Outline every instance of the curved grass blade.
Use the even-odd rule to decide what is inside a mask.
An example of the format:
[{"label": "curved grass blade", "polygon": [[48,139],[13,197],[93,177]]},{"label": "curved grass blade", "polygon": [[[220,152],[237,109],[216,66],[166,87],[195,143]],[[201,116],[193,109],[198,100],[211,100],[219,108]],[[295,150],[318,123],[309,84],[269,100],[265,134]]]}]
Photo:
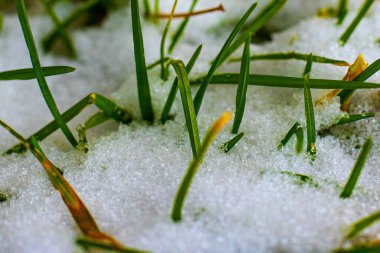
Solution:
[{"label": "curved grass blade", "polygon": [[348,115],[348,117],[345,117],[341,118],[337,124],[337,125],[341,125],[357,121],[368,118],[374,117],[377,115],[373,112],[367,112],[369,113],[356,114]]},{"label": "curved grass blade", "polygon": [[[113,119],[119,122],[126,124],[130,123],[132,120],[132,115],[127,111],[121,108],[111,101],[101,95],[97,94],[90,94],[84,98],[62,114],[62,119],[66,122],[70,121],[87,107],[92,104],[98,107],[104,114]],[[36,140],[41,141],[47,137],[59,128],[59,126],[55,120],[54,120],[28,138],[29,141],[33,136]],[[26,150],[26,146],[21,143],[6,151],[7,152],[4,154],[20,153]]]},{"label": "curved grass blade", "polygon": [[[256,61],[259,60],[288,60],[293,59],[307,61],[309,56],[309,54],[304,54],[296,52],[292,51],[294,52],[286,52],[282,53],[282,52],[277,53],[257,54],[250,56],[250,60]],[[313,55],[312,61],[318,63],[322,63],[331,64],[339,66],[351,66],[348,62],[340,60],[333,59],[320,56],[317,56]],[[241,61],[241,58],[234,58],[230,60],[230,62],[234,62]]]},{"label": "curved grass blade", "polygon": [[364,144],[360,152],[356,162],[352,170],[348,180],[343,190],[340,195],[341,198],[349,198],[351,195],[355,187],[366,161],[371,150],[372,144],[372,139],[368,138]]},{"label": "curved grass blade", "polygon": [[87,250],[94,249],[108,251],[112,252],[127,253],[146,253],[149,251],[144,251],[137,249],[129,248],[125,247],[121,248],[116,248],[111,245],[110,244],[98,241],[96,241],[86,238],[78,238],[76,241],[77,244],[83,248]]},{"label": "curved grass blade", "polygon": [[373,213],[365,217],[364,217],[351,225],[348,231],[345,235],[345,238],[348,239],[352,238],[374,223],[380,220],[380,211],[377,211]]},{"label": "curved grass blade", "polygon": [[337,16],[338,20],[337,21],[337,25],[338,25],[342,24],[348,12],[347,3],[348,5],[348,0],[339,0],[337,11]]},{"label": "curved grass blade", "polygon": [[217,69],[228,50],[232,42],[237,34],[241,29],[243,26],[245,22],[256,7],[258,3],[253,3],[243,16],[233,30],[227,39],[222,48],[213,62],[211,67],[210,68],[206,77],[201,84],[201,85],[198,90],[194,99],[194,103],[196,114],[199,112],[205,92],[206,92],[207,87],[211,80],[216,70]]},{"label": "curved grass blade", "polygon": [[183,108],[186,121],[186,125],[188,130],[193,154],[194,157],[196,157],[200,149],[200,140],[196,115],[192,99],[191,91],[186,69],[182,61],[177,60],[175,61],[171,61],[170,65],[171,64],[175,70],[177,75],[178,81],[178,86],[180,90],[182,101]]},{"label": "curved grass blade", "polygon": [[307,153],[311,154],[311,159],[314,160],[316,155],[316,145],[315,147],[316,139],[316,132],[315,125],[314,110],[312,97],[309,85],[309,77],[311,69],[312,63],[312,55],[310,54],[309,58],[306,65],[303,76],[304,78],[304,92],[305,114],[306,118],[307,136]]},{"label": "curved grass blade", "polygon": [[[168,49],[169,53],[172,53],[175,47],[178,43],[185,30],[186,27],[190,19],[189,17],[186,17],[180,24],[176,31],[175,31]],[[192,13],[198,1],[199,0],[193,0],[189,10],[189,13]]]},{"label": "curved grass blade", "polygon": [[247,39],[244,49],[243,53],[243,57],[241,62],[241,66],[240,75],[238,86],[236,97],[236,103],[235,116],[233,124],[232,132],[233,134],[237,134],[239,130],[243,117],[245,108],[246,98],[246,94],[248,85],[248,81],[250,68],[250,39]]},{"label": "curved grass blade", "polygon": [[133,31],[134,53],[135,57],[136,71],[138,91],[139,102],[142,115],[144,119],[150,122],[154,122],[154,114],[151,99],[148,76],[145,59],[144,45],[140,22],[139,11],[139,7],[138,0],[131,0],[132,25]]},{"label": "curved grass blade", "polygon": [[174,12],[178,2],[178,0],[174,0],[174,3],[171,11],[170,16],[166,25],[163,32],[160,47],[160,55],[161,59],[160,63],[161,67],[161,79],[167,82],[169,73],[168,72],[168,68],[166,68],[164,63],[165,55],[165,44],[167,35],[172,21]]},{"label": "curved grass blade", "polygon": [[223,127],[223,126],[227,124],[231,117],[231,113],[226,112],[216,121],[214,123],[209,129],[206,134],[203,140],[200,150],[195,158],[191,162],[177,192],[174,202],[171,217],[174,222],[180,222],[182,218],[182,210],[185,200],[193,179],[200,166],[207,151],[209,147],[217,135]]},{"label": "curved grass blade", "polygon": [[[191,12],[181,13],[174,13],[173,18],[174,19],[182,19],[196,16],[214,12],[219,11],[224,12],[225,10],[224,5],[220,3],[220,4],[215,7],[199,10]],[[170,16],[170,14],[164,13],[159,13],[158,18],[169,18]]]},{"label": "curved grass blade", "polygon": [[55,28],[42,39],[42,44],[45,50],[49,51],[52,47],[57,38],[59,38],[61,31],[64,31],[72,24],[84,13],[102,1],[103,0],[89,0],[87,1],[86,1],[74,10],[70,15],[60,22],[60,25],[55,26]]},{"label": "curved grass blade", "polygon": [[27,46],[29,50],[30,57],[37,80],[43,96],[54,118],[57,122],[62,131],[71,144],[75,147],[78,144],[62,117],[57,107],[44,76],[41,66],[33,36],[30,27],[26,11],[24,0],[17,0],[17,10],[20,22],[23,32]]},{"label": "curved grass blade", "polygon": [[339,42],[343,47],[349,39],[352,34],[369,9],[374,2],[376,1],[374,0],[365,0],[356,16],[344,33],[343,33],[339,39]]},{"label": "curved grass blade", "polygon": [[244,132],[242,132],[240,133],[227,142],[222,145],[221,149],[226,153],[227,153],[241,140],[244,135]]},{"label": "curved grass blade", "polygon": [[[24,69],[10,70],[8,71],[0,72],[0,81],[17,80],[29,80],[37,78],[35,72],[33,68],[26,68]],[[50,66],[46,67],[42,67],[42,72],[45,77],[50,76],[59,75],[69,73],[75,71],[75,68],[67,66]]]},{"label": "curved grass blade", "polygon": [[[71,37],[65,29],[61,28],[61,22],[58,17],[54,9],[53,4],[50,0],[40,0],[46,11],[50,17],[57,28],[61,37],[67,48],[69,52],[69,56],[75,58],[76,58],[77,55],[76,50]],[[46,52],[47,51],[48,51],[52,48],[46,47],[48,48],[44,48]]]},{"label": "curved grass blade", "polygon": [[[146,69],[147,67],[147,70],[153,69],[155,67],[161,64],[161,59],[158,60],[148,65],[147,65]],[[165,64],[172,59],[169,57],[164,57],[164,64]]]},{"label": "curved grass blade", "polygon": [[283,148],[289,141],[293,135],[296,135],[296,153],[299,154],[302,152],[303,146],[303,141],[304,137],[303,130],[299,122],[296,122],[291,128],[280,142],[279,141],[278,148],[279,150]]},{"label": "curved grass blade", "polygon": [[247,39],[252,37],[256,32],[266,24],[269,20],[271,18],[282,8],[287,1],[288,0],[274,0],[266,6],[251,22],[247,24],[246,28],[236,39],[231,45],[223,56],[220,62],[221,63],[225,60],[243,44]]},{"label": "curved grass blade", "polygon": [[[177,76],[173,83],[167,99],[162,112],[160,120],[163,124],[168,120],[170,111],[171,109],[177,94],[178,86],[178,79]],[[191,71],[202,50],[202,45],[201,45],[197,47],[197,48],[190,59],[186,66],[186,71],[189,75]]]}]

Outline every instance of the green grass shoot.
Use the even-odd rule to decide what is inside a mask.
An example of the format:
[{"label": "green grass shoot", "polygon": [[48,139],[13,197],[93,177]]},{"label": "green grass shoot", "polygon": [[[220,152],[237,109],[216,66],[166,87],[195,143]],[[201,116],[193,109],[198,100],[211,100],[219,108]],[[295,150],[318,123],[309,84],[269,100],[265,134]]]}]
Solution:
[{"label": "green grass shoot", "polygon": [[[173,83],[167,99],[162,112],[160,120],[164,125],[169,118],[169,114],[176,97],[178,89],[178,79],[177,76]],[[197,47],[197,48],[190,59],[186,66],[186,71],[189,75],[191,71],[202,50],[202,45],[201,45]]]},{"label": "green grass shoot", "polygon": [[209,147],[217,135],[223,127],[225,125],[228,123],[231,117],[231,113],[226,112],[217,120],[214,123],[209,129],[206,134],[203,140],[200,150],[195,158],[191,162],[176,194],[171,215],[172,220],[175,222],[180,222],[182,219],[182,211],[185,200],[193,179],[200,166],[207,151]]},{"label": "green grass shoot", "polygon": [[[26,68],[24,69],[11,70],[0,72],[0,81],[19,80],[29,80],[37,78],[35,72],[33,68]],[[42,72],[45,77],[59,75],[69,73],[75,71],[75,68],[67,66],[49,66],[47,67],[42,67]]]},{"label": "green grass shoot", "polygon": [[17,9],[18,15],[23,32],[27,46],[29,51],[30,57],[37,80],[43,96],[54,118],[57,122],[62,131],[71,144],[75,146],[78,144],[76,140],[66,124],[59,111],[57,107],[53,97],[50,91],[42,70],[36,46],[34,40],[32,32],[30,26],[27,14],[25,5],[24,0],[17,0]]},{"label": "green grass shoot", "polygon": [[[65,44],[68,51],[70,57],[76,58],[77,55],[76,50],[71,37],[65,29],[61,27],[61,22],[56,13],[54,9],[53,3],[49,0],[40,0],[46,11],[50,17],[57,28],[60,36],[61,36],[62,40]],[[45,51],[49,51],[52,47],[45,47],[44,49]],[[46,46],[51,46],[49,45],[43,45]]]},{"label": "green grass shoot", "polygon": [[244,132],[241,132],[230,140],[223,144],[221,148],[225,153],[227,153],[241,140],[244,135]]},{"label": "green grass shoot", "polygon": [[151,17],[152,13],[151,8],[150,0],[143,0],[144,12],[145,17],[149,17],[147,18]]},{"label": "green grass shoot", "polygon": [[132,0],[131,3],[132,23],[133,33],[134,50],[136,70],[138,93],[140,108],[143,118],[144,119],[150,122],[154,122],[154,115],[151,98],[147,71],[145,59],[144,45],[141,27],[140,20],[139,5],[138,0]]},{"label": "green grass shoot", "polygon": [[302,152],[303,146],[304,137],[303,130],[299,122],[296,122],[291,128],[280,142],[279,141],[278,148],[279,150],[283,148],[289,141],[293,135],[296,135],[296,146],[295,144],[296,153],[299,154]]},{"label": "green grass shoot", "polygon": [[337,25],[338,25],[342,24],[348,12],[347,3],[348,5],[348,0],[339,0],[337,11]]},{"label": "green grass shoot", "polygon": [[314,160],[315,158],[317,149],[316,148],[316,132],[315,125],[314,110],[312,97],[309,85],[309,78],[311,70],[312,62],[312,54],[310,54],[309,58],[305,67],[304,74],[303,72],[304,84],[304,92],[305,114],[306,118],[307,140],[307,153],[311,155],[311,159]]},{"label": "green grass shoot", "polygon": [[188,78],[186,69],[183,62],[179,60],[175,60],[170,62],[175,70],[178,80],[178,86],[180,91],[182,102],[185,117],[186,121],[186,125],[189,133],[190,141],[194,158],[196,157],[200,149],[201,143],[200,145],[200,140],[198,128],[197,119],[195,111],[190,88],[190,84]]},{"label": "green grass shoot", "polygon": [[[101,112],[117,121],[122,123],[127,124],[131,122],[133,117],[129,112],[121,108],[111,101],[101,95],[93,93],[88,95],[62,114],[62,117],[65,122],[68,122],[90,105],[93,104],[99,108]],[[54,120],[48,124],[44,127],[30,136],[28,139],[29,141],[33,136],[36,140],[41,141],[57,130],[59,126],[56,120]],[[20,153],[25,151],[27,147],[23,143],[19,143],[19,144],[8,150],[7,150],[5,154]]]},{"label": "green grass shoot", "polygon": [[345,238],[348,239],[352,238],[370,226],[374,223],[380,220],[380,211],[377,211],[359,220],[352,224],[345,235]]},{"label": "green grass shoot", "polygon": [[340,195],[341,198],[348,198],[351,196],[354,189],[364,166],[372,147],[372,139],[368,138],[364,144],[361,150],[347,182],[343,190]]},{"label": "green grass shoot", "polygon": [[42,40],[42,44],[45,50],[49,51],[53,46],[55,42],[60,36],[61,32],[64,31],[79,18],[84,13],[93,7],[97,4],[103,0],[89,0],[87,1],[86,1],[78,7],[70,14],[64,19],[60,22],[60,25],[56,25],[53,30],[46,35]]},{"label": "green grass shoot", "polygon": [[342,118],[338,121],[337,125],[341,125],[358,121],[363,119],[372,118],[370,117],[374,117],[377,115],[373,112],[367,112],[369,113],[356,114],[352,114]]},{"label": "green grass shoot", "polygon": [[247,24],[245,29],[236,39],[231,45],[228,49],[228,50],[223,56],[220,62],[220,63],[224,61],[244,43],[247,39],[252,37],[259,30],[282,8],[287,1],[288,0],[273,0],[273,1],[260,11],[260,12],[252,21]]},{"label": "green grass shoot", "polygon": [[253,3],[243,16],[237,24],[227,39],[222,48],[213,62],[211,67],[210,68],[206,77],[202,82],[198,90],[194,99],[194,103],[196,114],[199,112],[203,99],[205,93],[208,85],[209,84],[217,69],[228,50],[235,37],[242,28],[245,22],[251,14],[256,7],[258,3]]},{"label": "green grass shoot", "polygon": [[178,0],[174,0],[174,3],[167,23],[164,29],[162,36],[160,47],[160,55],[161,75],[161,79],[165,81],[169,80],[168,79],[169,72],[167,67],[166,67],[164,63],[165,55],[165,45],[167,34],[168,34],[175,10],[178,2]]},{"label": "green grass shoot", "polygon": [[246,101],[246,97],[250,67],[250,39],[247,39],[245,43],[242,60],[241,62],[240,75],[237,92],[236,97],[236,102],[235,115],[233,123],[233,127],[231,133],[236,134],[238,133],[243,117],[245,108]]},{"label": "green grass shoot", "polygon": [[[168,53],[172,53],[175,47],[178,43],[185,30],[188,23],[190,19],[190,17],[186,17],[180,24],[174,33],[174,34],[170,43],[168,51],[170,52]],[[198,1],[199,0],[193,0],[189,10],[189,13],[192,13]]]},{"label": "green grass shoot", "polygon": [[[250,59],[254,61],[261,60],[289,60],[291,59],[307,61],[309,56],[309,54],[304,54],[292,51],[293,52],[281,52],[275,53],[259,54],[255,54],[250,57]],[[322,63],[331,64],[339,66],[350,66],[350,65],[347,61],[333,59],[320,56],[317,56],[313,55],[312,61],[316,63]],[[234,58],[229,61],[232,62],[241,61],[241,58]]]},{"label": "green grass shoot", "polygon": [[[161,64],[161,59],[158,60],[148,65],[147,66],[147,70],[148,70],[152,69]],[[164,64],[166,64],[172,59],[169,57],[164,57],[163,60],[164,60]]]},{"label": "green grass shoot", "polygon": [[339,42],[343,47],[349,39],[356,28],[367,12],[375,1],[376,0],[364,0],[364,2],[361,7],[359,11],[354,19],[339,39]]},{"label": "green grass shoot", "polygon": [[126,247],[120,248],[116,248],[109,244],[104,242],[99,241],[95,241],[87,238],[77,238],[76,241],[77,245],[81,246],[83,249],[88,250],[92,249],[104,251],[109,252],[128,253],[146,253],[149,251],[145,251],[137,249]]}]

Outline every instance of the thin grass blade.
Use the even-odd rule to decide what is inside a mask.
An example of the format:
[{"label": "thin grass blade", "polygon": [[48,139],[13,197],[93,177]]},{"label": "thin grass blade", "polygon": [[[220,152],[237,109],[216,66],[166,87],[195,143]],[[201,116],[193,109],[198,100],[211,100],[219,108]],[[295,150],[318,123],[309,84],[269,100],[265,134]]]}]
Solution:
[{"label": "thin grass blade", "polygon": [[352,170],[348,180],[343,190],[340,195],[341,198],[348,198],[351,196],[354,189],[361,173],[372,147],[372,139],[368,138],[364,144],[360,152],[356,162]]},{"label": "thin grass blade", "polygon": [[71,144],[75,146],[78,144],[62,117],[57,107],[53,97],[50,91],[42,70],[36,47],[29,23],[26,11],[24,0],[17,0],[17,10],[20,22],[29,52],[34,71],[43,96],[54,118],[57,122],[62,131]]},{"label": "thin grass blade", "polygon": [[[168,49],[169,53],[172,53],[175,47],[178,43],[185,30],[188,23],[190,19],[190,17],[186,17],[180,24],[176,31],[175,31]],[[189,13],[192,13],[198,1],[199,0],[193,0],[189,10]]]},{"label": "thin grass blade", "polygon": [[341,125],[345,124],[350,123],[364,119],[371,118],[371,117],[375,117],[377,115],[373,112],[367,112],[369,113],[355,114],[349,115],[346,117],[341,118],[337,124],[337,125]]},{"label": "thin grass blade", "polygon": [[[35,72],[33,68],[27,68],[23,69],[11,70],[8,71],[0,72],[0,80],[2,81],[15,80],[28,80],[35,79],[36,77]],[[75,68],[67,66],[49,66],[47,67],[42,67],[42,71],[45,77],[59,75],[69,73],[75,71]]]},{"label": "thin grass blade", "polygon": [[335,253],[376,253],[380,252],[380,245],[376,244],[372,245],[364,246],[350,248],[346,249],[336,249],[332,252]]},{"label": "thin grass blade", "polygon": [[315,125],[314,110],[312,97],[309,85],[309,77],[311,69],[312,63],[312,55],[310,54],[309,58],[306,65],[303,76],[304,78],[304,92],[305,114],[306,118],[307,138],[307,153],[311,155],[311,159],[314,160],[316,155],[316,132]]},{"label": "thin grass blade", "polygon": [[256,7],[258,3],[253,3],[243,16],[233,30],[227,39],[219,53],[213,62],[211,67],[210,68],[206,77],[201,84],[201,85],[198,90],[194,99],[194,104],[196,113],[197,115],[199,111],[203,100],[204,95],[206,91],[207,87],[221,62],[230,47],[231,44],[237,34],[241,29],[248,18]]},{"label": "thin grass blade", "polygon": [[77,244],[87,250],[88,250],[92,249],[105,251],[110,252],[129,253],[148,253],[148,251],[145,251],[137,249],[124,247],[122,248],[115,248],[114,246],[104,242],[99,241],[95,241],[87,238],[78,238],[76,241]]},{"label": "thin grass blade", "polygon": [[217,135],[223,127],[225,125],[228,123],[231,117],[231,113],[226,112],[216,121],[214,123],[207,132],[203,140],[200,150],[195,158],[191,162],[177,192],[174,202],[171,217],[174,222],[180,222],[182,218],[182,211],[185,200],[193,179],[200,166],[207,151],[209,147]]},{"label": "thin grass blade", "polygon": [[248,87],[248,83],[250,67],[250,39],[248,39],[245,44],[242,61],[241,62],[240,75],[237,92],[236,97],[236,103],[235,116],[233,124],[232,132],[233,134],[237,134],[239,130],[243,117],[245,108],[247,88]]},{"label": "thin grass blade", "polygon": [[370,8],[375,1],[376,0],[365,0],[356,16],[352,22],[346,30],[341,36],[339,39],[339,43],[343,46],[344,46],[351,36],[354,31],[358,25]]},{"label": "thin grass blade", "polygon": [[[177,76],[173,83],[167,99],[162,112],[160,120],[163,125],[168,120],[170,111],[171,109],[177,94],[178,86],[178,79]],[[202,50],[202,45],[201,45],[197,47],[197,48],[190,59],[186,66],[186,71],[188,75],[189,75]]]},{"label": "thin grass blade", "polygon": [[348,239],[352,238],[370,226],[374,223],[380,220],[380,211],[377,211],[357,221],[351,225],[347,233],[345,234],[345,238]]},{"label": "thin grass blade", "polygon": [[177,75],[178,81],[178,86],[180,90],[182,101],[183,108],[186,121],[186,125],[188,130],[193,154],[194,157],[196,157],[200,149],[200,140],[198,128],[197,119],[192,98],[189,82],[186,69],[182,61],[177,60],[171,62],[171,64],[175,70]]},{"label": "thin grass blade", "polygon": [[150,122],[154,122],[154,114],[151,99],[148,76],[145,59],[144,45],[142,33],[141,29],[139,7],[138,0],[131,0],[132,25],[133,31],[134,52],[135,58],[136,70],[138,93],[140,108],[143,118],[144,119]]},{"label": "thin grass blade", "polygon": [[279,141],[278,148],[279,150],[283,148],[289,141],[293,135],[296,135],[296,153],[298,154],[302,152],[303,146],[303,141],[304,137],[303,130],[300,123],[298,122],[296,122],[290,129],[287,133],[282,140]]},{"label": "thin grass blade", "polygon": [[347,3],[348,5],[348,0],[339,0],[337,11],[337,16],[338,20],[337,21],[337,25],[338,25],[342,24],[348,12]]},{"label": "thin grass blade", "polygon": [[221,149],[226,153],[227,153],[241,140],[244,135],[244,132],[242,132],[240,133],[227,142],[222,145]]},{"label": "thin grass blade", "polygon": [[150,0],[143,0],[144,9],[144,13],[145,17],[151,17],[152,13],[151,11],[151,7]]}]

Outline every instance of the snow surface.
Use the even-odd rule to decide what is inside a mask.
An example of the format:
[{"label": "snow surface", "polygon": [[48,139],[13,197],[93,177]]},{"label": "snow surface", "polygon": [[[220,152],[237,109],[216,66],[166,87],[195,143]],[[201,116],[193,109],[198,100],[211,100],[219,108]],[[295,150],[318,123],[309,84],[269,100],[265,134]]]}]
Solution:
[{"label": "snow surface", "polygon": [[[179,95],[174,105],[175,120],[163,125],[157,123],[151,126],[138,119],[128,126],[109,123],[90,131],[89,153],[73,150],[59,131],[41,143],[48,157],[65,172],[65,176],[93,213],[100,227],[127,245],[156,252],[326,252],[340,245],[345,230],[353,221],[380,208],[379,152],[380,124],[378,117],[340,127],[334,127],[327,136],[317,136],[317,158],[312,165],[308,157],[294,154],[294,140],[283,150],[277,151],[277,143],[296,120],[304,123],[303,89],[277,89],[251,86],[248,90],[246,109],[241,129],[246,134],[236,147],[227,154],[221,152],[219,147],[233,136],[229,132],[231,124],[219,135],[209,151],[194,181],[185,204],[183,222],[177,225],[170,220],[170,213],[175,193],[192,157]],[[10,200],[0,204],[0,252],[73,252],[77,250],[74,241],[80,233],[58,193],[54,190],[43,169],[33,156],[28,154],[0,157],[0,191],[8,196]],[[103,27],[72,32],[80,59],[73,61],[48,55],[41,56],[44,65],[68,64],[78,68],[75,73],[49,78],[48,82],[62,112],[90,92],[98,92],[111,97],[139,118],[130,16],[129,10],[123,10],[111,16]],[[270,23],[282,31],[275,34],[272,42],[261,45],[252,45],[252,52],[259,53],[295,50],[353,62],[358,54],[362,53],[369,63],[380,57],[380,47],[375,43],[380,27],[380,5],[377,1],[345,47],[339,47],[337,40],[352,19],[361,1],[350,1],[351,10],[342,27],[335,27],[335,19],[320,19],[312,16],[321,6],[336,5],[335,1],[317,1],[289,0],[288,4]],[[184,37],[173,56],[186,62],[199,44],[205,45],[193,72],[193,76],[204,74],[237,20],[251,2],[244,0],[224,0],[227,13],[217,13],[192,19]],[[36,81],[1,83],[0,117],[26,136],[36,131],[52,119],[40,93]],[[17,17],[7,15],[0,41],[0,70],[31,66]],[[224,111],[234,111],[236,86],[210,86],[207,91],[198,119],[201,137],[212,122]],[[370,134],[373,138],[374,146],[352,197],[343,201],[339,195],[363,143]],[[253,63],[250,70],[255,73],[300,76],[306,63],[295,61],[268,61]],[[147,63],[158,60],[160,35],[164,24],[157,26],[143,21]],[[373,89],[355,93],[349,113],[380,110],[379,93]],[[159,69],[154,69],[150,75],[156,118],[160,113],[174,77],[172,70],[170,80],[164,84],[159,78]],[[339,109],[339,101],[335,99],[324,107],[316,109],[317,129],[332,125],[342,114]],[[313,64],[312,77],[341,79],[347,70],[343,67]],[[39,39],[52,27],[46,16],[31,19],[34,34]],[[280,171],[289,171],[310,175],[319,186],[300,185]],[[0,133],[0,149],[5,150],[18,142],[1,128]],[[96,110],[91,108],[71,123],[72,130]],[[364,232],[372,239],[380,236],[379,223]],[[239,72],[239,64],[225,64],[220,71]],[[198,9],[214,6],[220,1],[200,1]],[[163,9],[170,11],[170,1],[161,1]],[[314,100],[327,91],[313,91]],[[189,8],[185,1],[180,1],[179,10]],[[370,81],[380,82],[380,75],[375,75]],[[269,1],[259,1],[259,8]],[[297,39],[290,45],[292,38]]]}]

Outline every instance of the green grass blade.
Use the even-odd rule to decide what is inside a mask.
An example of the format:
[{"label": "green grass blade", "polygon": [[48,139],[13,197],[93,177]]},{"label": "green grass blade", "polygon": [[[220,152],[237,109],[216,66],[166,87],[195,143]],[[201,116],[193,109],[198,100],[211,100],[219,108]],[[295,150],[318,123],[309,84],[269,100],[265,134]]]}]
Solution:
[{"label": "green grass blade", "polygon": [[[270,87],[293,88],[303,88],[304,82],[303,78],[280,76],[268,75],[264,75],[250,74],[249,77],[248,84],[253,85]],[[351,81],[351,82],[339,80],[319,79],[309,79],[310,88],[315,89],[344,89],[348,90],[361,89],[367,89],[380,88],[380,83],[367,83],[360,81]],[[210,84],[224,84],[237,85],[239,80],[240,74],[234,73],[225,73],[216,75],[210,80]],[[191,84],[194,85],[202,83],[205,79],[204,77],[191,81]]]},{"label": "green grass blade", "polygon": [[[26,68],[24,69],[10,70],[8,71],[0,72],[0,80],[2,81],[15,80],[28,80],[35,79],[36,75],[33,68]],[[51,66],[47,67],[42,67],[42,72],[45,77],[50,76],[59,75],[69,73],[75,71],[75,68],[67,66]]]},{"label": "green grass blade", "polygon": [[[177,94],[178,86],[178,79],[177,76],[173,83],[166,102],[163,109],[160,120],[163,124],[168,120],[170,111],[171,109]],[[202,50],[202,45],[201,45],[197,47],[197,48],[190,59],[186,66],[186,71],[189,75],[191,71]]]},{"label": "green grass blade", "polygon": [[62,117],[58,109],[45,79],[41,66],[33,36],[29,23],[26,11],[24,0],[17,0],[17,10],[20,22],[23,32],[28,49],[29,49],[30,57],[37,80],[44,98],[54,118],[57,122],[62,131],[71,144],[75,146],[78,144]]},{"label": "green grass blade", "polygon": [[300,154],[302,152],[303,148],[304,137],[304,133],[302,127],[299,126],[296,130],[295,135],[296,133],[296,142],[295,149],[297,154]]},{"label": "green grass blade", "polygon": [[[131,122],[133,117],[129,112],[121,108],[106,98],[98,94],[90,94],[81,100],[69,109],[62,114],[63,120],[66,122],[70,121],[87,107],[92,104],[95,104],[103,113],[117,121],[122,123],[127,124]],[[54,120],[28,138],[29,141],[33,136],[36,140],[41,141],[57,130],[59,126],[55,120]],[[7,152],[4,154],[20,153],[26,150],[26,146],[21,143],[6,151]]]},{"label": "green grass blade", "polygon": [[377,211],[357,221],[351,225],[348,231],[345,235],[345,239],[349,239],[355,236],[374,223],[380,220],[380,211]]},{"label": "green grass blade", "polygon": [[345,117],[341,118],[337,124],[337,125],[341,125],[357,121],[368,118],[374,117],[377,115],[373,112],[367,112],[369,113],[356,114],[348,115],[348,117]]},{"label": "green grass blade", "polygon": [[103,0],[88,0],[75,9],[70,15],[63,20],[61,21],[59,26],[57,26],[42,39],[42,44],[45,50],[48,51],[52,48],[53,45],[56,40],[60,36],[61,32],[65,30],[72,24],[84,13],[102,1]]},{"label": "green grass blade", "polygon": [[380,245],[376,244],[372,245],[366,246],[355,247],[346,249],[336,249],[332,252],[335,253],[376,253],[380,252]]},{"label": "green grass blade", "polygon": [[174,12],[178,2],[178,0],[175,0],[173,6],[167,23],[164,29],[162,36],[160,47],[160,54],[161,62],[160,60],[161,70],[161,79],[167,82],[169,73],[168,72],[168,68],[166,68],[164,63],[165,55],[165,44],[167,35],[173,18]]},{"label": "green grass blade", "polygon": [[376,0],[365,0],[361,8],[352,22],[346,30],[341,36],[339,39],[339,42],[343,47],[349,39],[352,34],[369,9],[371,6],[375,1]]},{"label": "green grass blade", "polygon": [[228,49],[228,51],[224,54],[222,59],[221,60],[222,63],[225,60],[243,44],[247,39],[252,37],[256,32],[266,24],[269,20],[271,18],[282,8],[287,1],[288,0],[274,0],[266,6],[249,24],[247,24],[246,28],[236,39],[231,45]]},{"label": "green grass blade", "polygon": [[241,140],[244,135],[244,132],[242,132],[240,133],[227,142],[222,145],[221,149],[226,153],[227,153]]},{"label": "green grass blade", "polygon": [[144,9],[144,13],[145,17],[151,17],[152,13],[151,12],[151,7],[150,0],[143,0]]},{"label": "green grass blade", "polygon": [[[46,11],[50,17],[57,28],[59,33],[69,52],[70,57],[71,57],[75,58],[77,55],[76,50],[71,37],[65,29],[61,28],[61,22],[58,17],[54,9],[53,4],[50,0],[40,0]],[[45,51],[49,51],[52,48],[45,48],[44,47]]]},{"label": "green grass blade", "polygon": [[[294,52],[284,52],[274,53],[260,54],[256,54],[251,56],[250,59],[254,61],[261,60],[287,60],[294,59],[298,60],[307,61],[309,56],[309,54],[304,54],[296,52],[292,51]],[[340,60],[333,59],[320,56],[317,56],[313,55],[312,61],[317,63],[321,63],[332,64],[339,66],[351,66],[348,62]],[[241,58],[234,58],[229,61],[232,62],[241,61]]]},{"label": "green grass blade", "polygon": [[342,24],[348,12],[347,3],[348,5],[348,0],[339,0],[337,11],[337,16],[338,20],[337,21],[337,25],[338,25]]},{"label": "green grass blade", "polygon": [[[161,59],[158,60],[148,65],[147,66],[147,70],[153,69],[155,67],[161,64]],[[164,60],[164,64],[165,64],[172,59],[169,57],[164,57],[163,62]]]},{"label": "green grass blade", "polygon": [[100,250],[109,252],[128,253],[146,253],[149,251],[145,251],[137,249],[122,247],[124,248],[116,248],[112,245],[100,241],[96,241],[86,238],[78,238],[76,241],[77,244],[87,250],[92,249]]},{"label": "green grass blade", "polygon": [[243,117],[245,108],[246,98],[246,94],[248,85],[248,81],[250,68],[250,39],[248,39],[245,44],[242,61],[241,62],[241,66],[240,75],[237,92],[236,97],[236,103],[235,116],[233,124],[232,132],[233,134],[237,134],[239,130]]},{"label": "green grass blade", "polygon": [[227,124],[231,117],[231,113],[225,113],[216,121],[214,123],[207,132],[203,140],[200,150],[195,158],[191,162],[183,179],[178,190],[175,198],[171,215],[173,222],[180,222],[182,218],[182,210],[185,200],[193,179],[200,166],[207,151],[209,147],[215,138],[217,134],[218,134],[225,124]]},{"label": "green grass blade", "polygon": [[315,147],[316,139],[316,132],[315,125],[314,110],[312,97],[309,85],[309,77],[311,69],[312,63],[312,55],[310,54],[309,58],[306,65],[304,72],[304,91],[305,113],[306,118],[307,138],[307,152],[311,155],[311,159],[314,160],[316,155],[316,145]]},{"label": "green grass blade", "polygon": [[[175,31],[168,49],[169,53],[172,53],[175,47],[178,43],[185,30],[186,27],[190,19],[189,17],[186,17],[180,24],[176,31]],[[198,1],[199,0],[193,0],[189,10],[189,13],[192,13]]]},{"label": "green grass blade", "polygon": [[341,198],[349,198],[351,195],[355,187],[366,161],[371,150],[372,144],[372,139],[368,138],[364,144],[360,152],[356,162],[352,170],[348,180],[343,190],[340,195]]},{"label": "green grass blade", "polygon": [[289,141],[293,135],[296,135],[296,153],[299,154],[302,152],[303,146],[303,141],[304,137],[303,130],[299,122],[296,122],[290,129],[287,133],[282,140],[279,141],[278,148],[279,150],[283,148]]},{"label": "green grass blade", "polygon": [[144,45],[140,21],[139,7],[138,0],[131,0],[132,25],[133,31],[134,53],[135,57],[136,71],[138,91],[139,102],[142,115],[144,119],[150,122],[154,122],[154,114],[151,99],[148,76],[145,59]]},{"label": "green grass blade", "polygon": [[193,156],[196,157],[200,149],[200,140],[197,121],[196,115],[192,99],[191,91],[186,69],[182,61],[178,60],[170,62],[174,68],[176,72],[178,80],[178,85],[181,95],[183,108],[186,121],[186,125],[188,130],[192,149]]},{"label": "green grass blade", "polygon": [[211,67],[210,68],[206,77],[199,88],[194,99],[194,103],[196,114],[199,112],[205,92],[206,92],[207,87],[221,62],[228,50],[232,42],[237,34],[241,29],[243,26],[245,22],[256,7],[258,3],[253,3],[243,16],[233,30],[227,39],[219,53],[213,62]]}]

